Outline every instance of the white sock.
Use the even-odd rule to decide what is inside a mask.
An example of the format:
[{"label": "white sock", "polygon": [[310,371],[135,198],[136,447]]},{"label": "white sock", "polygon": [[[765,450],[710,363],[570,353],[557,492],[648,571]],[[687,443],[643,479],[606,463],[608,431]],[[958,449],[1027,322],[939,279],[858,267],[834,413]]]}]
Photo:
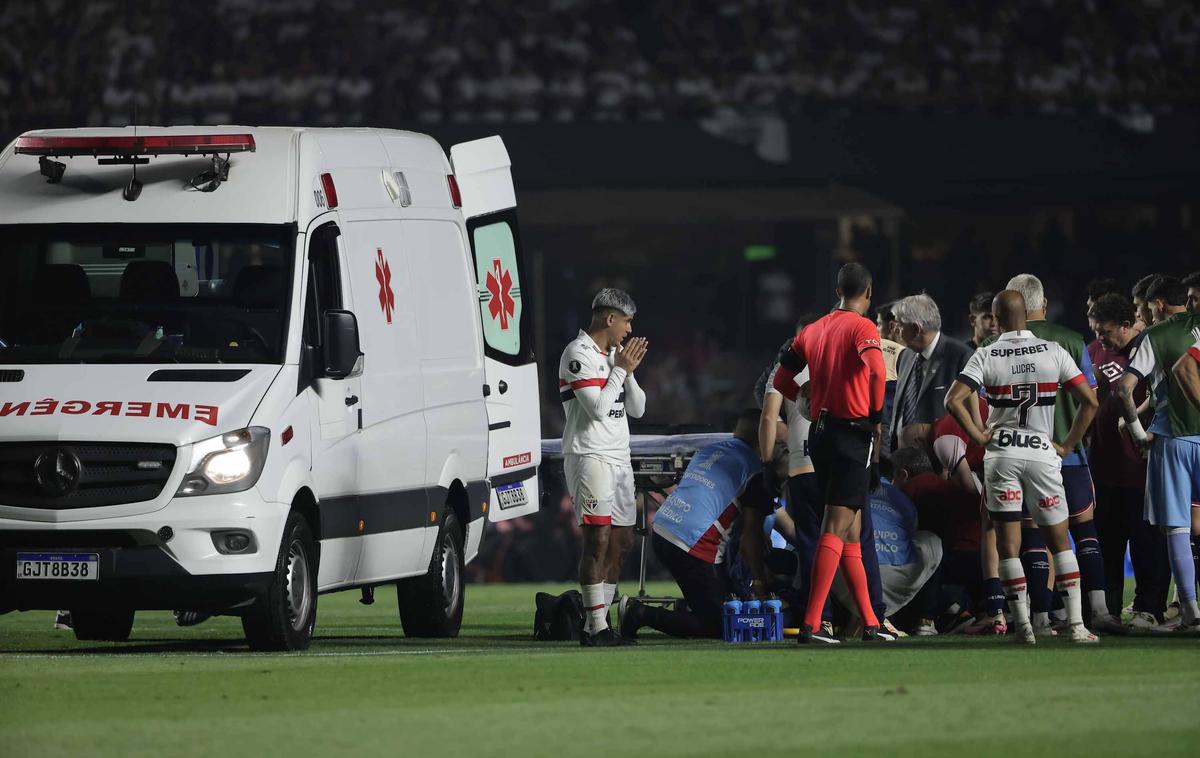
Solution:
[{"label": "white sock", "polygon": [[610,607],[616,603],[616,596],[617,584],[605,582],[603,585],[606,605]]},{"label": "white sock", "polygon": [[1088,592],[1090,606],[1092,610],[1092,617],[1096,618],[1110,615],[1107,605],[1106,593],[1102,590],[1092,590]]},{"label": "white sock", "polygon": [[1019,558],[999,560],[999,574],[1010,609],[1013,614],[1015,622],[1018,628],[1030,623],[1028,594],[1024,569]]},{"label": "white sock", "polygon": [[1035,627],[1040,628],[1044,628],[1051,625],[1050,618],[1050,612],[1036,612],[1032,613],[1032,622]]},{"label": "white sock", "polygon": [[1053,555],[1055,574],[1055,587],[1062,595],[1067,612],[1068,622],[1073,626],[1083,625],[1080,583],[1080,572],[1077,558],[1071,549]]},{"label": "white sock", "polygon": [[594,634],[603,630],[608,627],[607,608],[605,601],[604,587],[602,583],[581,586],[585,615],[585,622],[584,631],[589,634]]}]

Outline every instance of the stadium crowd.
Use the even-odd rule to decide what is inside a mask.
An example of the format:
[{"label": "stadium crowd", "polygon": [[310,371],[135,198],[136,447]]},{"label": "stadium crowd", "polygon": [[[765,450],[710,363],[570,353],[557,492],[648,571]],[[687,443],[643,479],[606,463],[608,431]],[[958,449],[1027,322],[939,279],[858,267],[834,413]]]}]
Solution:
[{"label": "stadium crowd", "polygon": [[130,123],[135,110],[141,123],[253,123],[362,124],[694,119],[789,114],[827,106],[1108,114],[1135,129],[1152,128],[1154,113],[1197,107],[1197,89],[1191,84],[1200,72],[1200,14],[1192,4],[1137,0],[1074,3],[1061,0],[914,4],[861,0],[849,3],[714,0],[664,3],[623,0],[541,0],[509,7],[474,1],[450,4],[430,0],[403,4],[341,0],[221,0],[209,3],[42,0],[7,4],[0,11],[0,95],[9,105],[0,116],[0,129]]}]

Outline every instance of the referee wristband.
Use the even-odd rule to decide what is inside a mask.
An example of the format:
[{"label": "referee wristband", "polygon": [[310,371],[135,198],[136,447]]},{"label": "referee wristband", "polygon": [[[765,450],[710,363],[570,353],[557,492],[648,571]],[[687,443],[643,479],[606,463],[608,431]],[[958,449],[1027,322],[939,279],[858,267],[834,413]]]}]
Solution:
[{"label": "referee wristband", "polygon": [[1131,423],[1127,422],[1126,427],[1133,439],[1139,442],[1145,442],[1147,439],[1147,435],[1139,418],[1137,419]]}]

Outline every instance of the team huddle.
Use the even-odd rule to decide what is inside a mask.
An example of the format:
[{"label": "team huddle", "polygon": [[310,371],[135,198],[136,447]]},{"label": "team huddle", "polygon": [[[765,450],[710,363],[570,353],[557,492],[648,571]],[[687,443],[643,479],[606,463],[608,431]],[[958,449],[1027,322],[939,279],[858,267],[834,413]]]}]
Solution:
[{"label": "team huddle", "polygon": [[[942,335],[940,312],[928,295],[915,295],[876,309],[878,322],[870,321],[872,282],[866,267],[851,263],[838,272],[836,309],[821,317],[803,317],[756,389],[758,406],[741,413],[731,438],[697,451],[675,491],[661,503],[653,521],[652,549],[682,589],[684,602],[669,610],[622,596],[617,631],[607,622],[620,566],[629,549],[636,510],[626,414],[641,417],[647,398],[632,376],[649,347],[640,337],[622,345],[636,311],[631,297],[618,290],[603,290],[593,302],[592,322],[564,352],[558,371],[567,420],[563,440],[567,485],[585,538],[580,574],[586,613],[581,645],[633,645],[642,626],[680,637],[720,637],[722,601],[731,594],[783,597],[802,644],[836,644],[846,635],[887,642],[904,635],[892,621],[904,617],[915,635],[945,633],[946,587],[968,588],[949,609],[959,614],[953,632],[1013,635],[1021,644],[1060,634],[1075,643],[1095,644],[1098,632],[1200,633],[1193,538],[1200,533],[1200,314],[1195,313],[1200,277],[1146,276],[1128,297],[1108,279],[1089,288],[1088,319],[1096,341],[1046,320],[1047,302],[1040,280],[1026,273],[1012,278],[1005,290],[971,300],[972,343]],[[1125,543],[1129,543],[1137,586],[1129,624],[1121,622]],[[1170,577],[1175,580],[1177,612],[1164,606]],[[783,562],[771,539],[785,542],[792,563]],[[831,595],[846,609],[834,612]]]}]

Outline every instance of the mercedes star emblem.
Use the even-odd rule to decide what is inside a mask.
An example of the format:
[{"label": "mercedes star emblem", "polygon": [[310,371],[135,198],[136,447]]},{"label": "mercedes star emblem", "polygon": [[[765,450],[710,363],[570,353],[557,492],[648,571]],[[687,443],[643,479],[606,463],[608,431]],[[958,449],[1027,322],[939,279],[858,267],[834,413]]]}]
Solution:
[{"label": "mercedes star emblem", "polygon": [[62,496],[75,489],[80,479],[81,467],[79,459],[69,450],[61,448],[41,454],[34,463],[34,475],[39,490],[47,496],[56,497]]}]

